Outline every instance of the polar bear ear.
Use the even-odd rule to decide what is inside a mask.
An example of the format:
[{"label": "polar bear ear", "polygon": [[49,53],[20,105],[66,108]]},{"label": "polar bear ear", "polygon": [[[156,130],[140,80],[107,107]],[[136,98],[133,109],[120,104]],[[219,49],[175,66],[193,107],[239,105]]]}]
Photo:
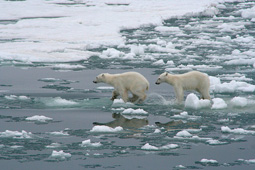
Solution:
[{"label": "polar bear ear", "polygon": [[102,78],[103,77],[106,75],[102,74]]},{"label": "polar bear ear", "polygon": [[168,76],[168,72],[167,71],[165,76]]}]

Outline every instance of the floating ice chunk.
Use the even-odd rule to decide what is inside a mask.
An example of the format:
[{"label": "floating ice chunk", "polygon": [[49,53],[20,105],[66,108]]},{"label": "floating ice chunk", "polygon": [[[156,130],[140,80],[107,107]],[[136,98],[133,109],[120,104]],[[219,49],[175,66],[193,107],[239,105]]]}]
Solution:
[{"label": "floating ice chunk", "polygon": [[185,101],[185,107],[188,108],[197,109],[206,108],[211,106],[210,100],[199,100],[199,98],[193,93],[192,93],[188,95]]},{"label": "floating ice chunk", "polygon": [[26,96],[21,96],[12,95],[8,96],[6,96],[4,97],[8,100],[29,100],[30,98]]},{"label": "floating ice chunk", "polygon": [[123,128],[119,126],[115,128],[113,128],[106,126],[94,126],[90,132],[102,132],[113,133],[111,132],[115,133],[113,132],[119,132],[123,130]]},{"label": "floating ice chunk", "polygon": [[148,143],[145,144],[145,145],[140,148],[143,150],[159,150],[159,148],[155,146],[153,146]]},{"label": "floating ice chunk", "polygon": [[7,130],[4,132],[0,132],[0,138],[13,138],[24,139],[28,139],[32,138],[32,134],[31,132],[27,132],[23,130],[21,132],[17,131],[13,131]]},{"label": "floating ice chunk", "polygon": [[187,130],[183,130],[179,132],[175,135],[178,137],[183,137],[187,138],[192,137],[192,133],[191,135]]},{"label": "floating ice chunk", "polygon": [[154,151],[158,150],[162,150],[175,149],[179,147],[177,144],[169,144],[161,147],[157,147],[149,144],[150,143],[146,143],[145,145],[140,148],[143,150],[156,150]]},{"label": "floating ice chunk", "polygon": [[58,136],[68,136],[69,134],[68,133],[63,131],[58,131],[60,132],[54,131],[56,132],[48,132],[48,134]]},{"label": "floating ice chunk", "polygon": [[25,120],[31,121],[35,121],[44,122],[49,121],[54,119],[41,115],[42,116],[36,115],[34,116],[25,118],[27,119]]},{"label": "floating ice chunk", "polygon": [[141,45],[137,46],[133,45],[132,47],[131,45],[131,53],[133,53],[138,56],[141,55],[145,54],[144,53],[144,46]]},{"label": "floating ice chunk", "polygon": [[241,128],[231,129],[227,126],[223,126],[222,125],[221,130],[223,133],[227,133],[242,134],[255,134],[255,131],[247,130]]},{"label": "floating ice chunk", "polygon": [[90,139],[86,140],[82,141],[83,142],[79,145],[82,147],[99,147],[103,145],[99,142],[92,143]]},{"label": "floating ice chunk", "polygon": [[171,60],[169,61],[167,61],[166,65],[170,66],[174,66],[175,65],[173,61]]},{"label": "floating ice chunk", "polygon": [[255,164],[255,159],[251,159],[247,160],[243,159],[238,159],[239,162],[243,162],[249,164]]},{"label": "floating ice chunk", "polygon": [[201,163],[212,164],[218,164],[218,161],[216,160],[210,159],[206,159],[204,158],[200,160]]},{"label": "floating ice chunk", "polygon": [[233,80],[231,82],[227,83],[217,84],[215,85],[213,90],[215,91],[213,92],[220,93],[233,93],[237,91],[248,92],[254,92],[255,90],[255,85],[250,84],[245,82],[241,82]]},{"label": "floating ice chunk", "polygon": [[211,100],[213,101],[212,109],[223,109],[227,108],[227,104],[226,103],[223,99],[219,98],[215,98]]},{"label": "floating ice chunk", "polygon": [[248,102],[248,100],[246,98],[242,97],[235,97],[231,100],[231,104],[232,104],[237,107],[243,107],[247,106]]},{"label": "floating ice chunk", "polygon": [[152,133],[160,133],[162,131],[159,129],[154,129],[156,130]]},{"label": "floating ice chunk", "polygon": [[220,145],[227,144],[227,142],[222,142],[218,140],[212,139],[210,139],[205,142],[208,143],[210,145]]},{"label": "floating ice chunk", "polygon": [[148,114],[148,112],[144,111],[145,110],[138,108],[140,109],[136,109],[128,108],[129,109],[125,109],[122,113],[123,114]]},{"label": "floating ice chunk", "polygon": [[108,49],[103,51],[101,55],[98,57],[105,59],[120,58],[121,58],[126,55],[124,54],[126,53],[117,50],[113,48],[108,48]]},{"label": "floating ice chunk", "polygon": [[42,101],[45,105],[53,107],[56,106],[68,106],[77,105],[78,103],[74,101],[65,99],[62,99],[61,97],[58,97],[54,98],[41,98],[40,101]]},{"label": "floating ice chunk", "polygon": [[151,64],[153,65],[165,65],[165,61],[164,63],[163,59],[161,59],[153,63]]},{"label": "floating ice chunk", "polygon": [[81,65],[77,65],[76,63],[76,65],[66,64],[58,64],[51,66],[55,69],[69,70],[76,69],[81,69],[85,68],[85,67]]},{"label": "floating ice chunk", "polygon": [[173,168],[178,169],[186,169],[188,168],[182,165],[178,165]]},{"label": "floating ice chunk", "polygon": [[46,146],[46,148],[50,149],[57,148],[61,147],[61,144],[57,143],[51,143],[51,144]]},{"label": "floating ice chunk", "polygon": [[62,150],[58,151],[53,150],[53,151],[50,157],[55,159],[64,160],[71,157],[71,154],[70,153],[66,153]]},{"label": "floating ice chunk", "polygon": [[255,7],[252,8],[243,10],[242,11],[241,16],[244,18],[255,18]]},{"label": "floating ice chunk", "polygon": [[175,149],[179,147],[179,145],[175,144],[170,144],[163,146],[158,149],[164,150],[171,149]]}]

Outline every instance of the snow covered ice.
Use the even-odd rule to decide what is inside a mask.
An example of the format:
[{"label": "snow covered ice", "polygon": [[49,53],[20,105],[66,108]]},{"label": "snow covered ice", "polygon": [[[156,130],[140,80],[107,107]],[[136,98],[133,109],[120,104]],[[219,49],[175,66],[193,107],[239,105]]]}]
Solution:
[{"label": "snow covered ice", "polygon": [[[95,1],[83,0],[28,0],[24,1],[1,1],[0,31],[0,162],[3,169],[56,169],[158,169],[160,164],[160,169],[254,169],[254,159],[255,109],[255,76],[255,37],[255,2],[251,0],[141,0],[99,0]],[[151,84],[146,99],[143,104],[126,103],[120,98],[110,101],[114,87],[93,84],[94,77],[101,73],[122,73],[127,71],[136,71],[144,75]],[[167,71],[173,74],[181,74],[196,69],[209,75],[211,100],[202,100],[196,91],[185,91],[183,104],[175,103],[175,95],[173,87],[166,84],[156,87],[155,82],[159,74]]]}]

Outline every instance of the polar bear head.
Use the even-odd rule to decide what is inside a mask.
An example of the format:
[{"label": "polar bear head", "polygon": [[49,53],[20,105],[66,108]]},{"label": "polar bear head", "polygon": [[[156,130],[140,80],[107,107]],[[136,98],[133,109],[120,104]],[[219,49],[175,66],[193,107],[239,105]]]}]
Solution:
[{"label": "polar bear head", "polygon": [[106,82],[106,77],[108,73],[101,73],[103,74],[99,74],[93,82],[93,83],[97,83]]},{"label": "polar bear head", "polygon": [[160,75],[155,83],[155,84],[159,85],[159,84],[167,81],[168,73],[166,72],[164,73],[163,73]]}]

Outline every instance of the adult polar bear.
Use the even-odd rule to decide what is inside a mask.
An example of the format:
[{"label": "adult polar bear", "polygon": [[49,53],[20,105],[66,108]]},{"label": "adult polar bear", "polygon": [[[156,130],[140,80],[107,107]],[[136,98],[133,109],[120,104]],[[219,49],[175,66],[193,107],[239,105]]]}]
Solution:
[{"label": "adult polar bear", "polygon": [[[145,93],[149,88],[149,83],[147,79],[142,75],[140,73],[134,72],[124,72],[126,73],[119,74],[115,74],[103,73],[97,76],[95,80],[92,82],[97,83],[102,83],[100,82],[106,83],[113,86],[114,87],[114,91],[113,91],[111,100],[115,99],[120,95],[124,102],[130,101],[135,103],[135,102],[139,103],[143,102],[146,98],[146,93]],[[128,91],[130,91],[133,95],[133,96],[129,101],[128,95]]]},{"label": "adult polar bear", "polygon": [[175,75],[167,73],[167,72],[161,74],[155,83],[159,85],[160,83],[165,82],[173,86],[178,103],[181,103],[183,100],[184,94],[184,90],[195,90],[201,94],[203,100],[204,99],[209,99],[210,101],[209,87],[210,89],[210,81],[208,75],[204,73],[202,73],[198,71],[193,71],[183,74],[175,74]]}]

